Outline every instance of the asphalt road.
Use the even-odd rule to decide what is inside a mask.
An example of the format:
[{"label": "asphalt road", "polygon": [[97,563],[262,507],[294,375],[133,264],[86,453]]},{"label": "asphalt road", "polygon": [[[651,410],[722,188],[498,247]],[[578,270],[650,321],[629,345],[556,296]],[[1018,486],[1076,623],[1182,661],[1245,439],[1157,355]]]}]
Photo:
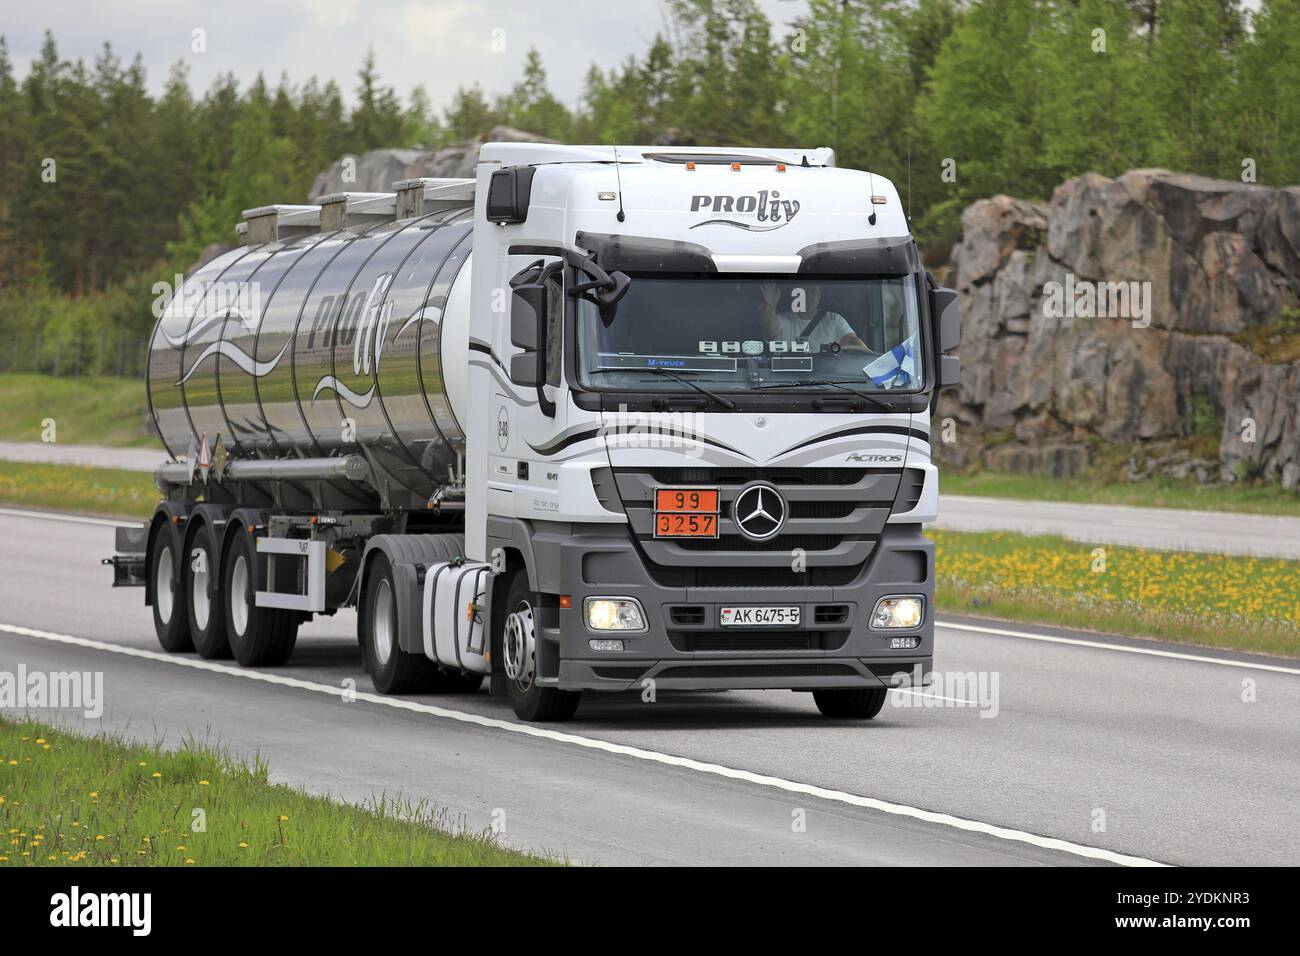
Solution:
[{"label": "asphalt road", "polygon": [[[1300,518],[1248,515],[1163,508],[1146,508],[942,495],[936,528],[963,531],[1014,531],[1029,534],[1054,534],[1087,543],[1300,559]],[[123,448],[0,441],[0,460],[76,464],[145,472],[152,472],[166,457],[162,451],[149,448]]]},{"label": "asphalt road", "polygon": [[434,801],[453,822],[477,831],[504,819],[506,843],[593,863],[798,864],[1065,864],[1154,861],[1178,864],[1294,864],[1300,857],[1300,666],[1297,662],[1026,628],[951,624],[938,629],[936,665],[941,674],[983,673],[985,687],[945,684],[917,694],[898,694],[869,725],[822,720],[807,695],[771,692],[660,696],[658,702],[588,695],[573,723],[523,726],[505,704],[485,694],[392,699],[375,696],[360,666],[351,613],[305,626],[289,666],[257,672],[160,652],[139,589],[112,590],[98,559],[112,550],[109,526],[0,513],[0,529],[7,541],[0,577],[0,670],[102,670],[107,708],[99,721],[62,711],[61,720],[176,745],[188,734],[269,759],[273,779],[354,802],[387,793]]},{"label": "asphalt road", "polygon": [[1011,531],[1029,534],[1054,534],[1085,543],[1137,546],[1165,550],[1186,551],[1300,559],[1300,518],[1162,508],[1150,508],[942,495],[936,528],[963,531]]}]

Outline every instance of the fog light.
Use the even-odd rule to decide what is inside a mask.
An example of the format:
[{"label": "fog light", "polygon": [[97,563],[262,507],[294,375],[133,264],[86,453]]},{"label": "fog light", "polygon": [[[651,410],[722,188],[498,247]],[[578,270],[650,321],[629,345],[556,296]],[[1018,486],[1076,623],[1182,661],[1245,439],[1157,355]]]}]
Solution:
[{"label": "fog light", "polygon": [[918,647],[920,642],[920,637],[902,637],[891,639],[890,644],[891,649],[910,649]]},{"label": "fog light", "polygon": [[595,631],[646,631],[645,618],[639,602],[632,598],[599,598],[589,597],[584,600],[584,611],[587,627]]},{"label": "fog light", "polygon": [[923,617],[923,605],[922,598],[913,596],[883,598],[877,603],[871,619],[871,627],[877,629],[907,629],[919,626]]},{"label": "fog light", "polygon": [[624,650],[624,644],[622,640],[614,639],[593,639],[588,642],[591,650],[599,652],[620,652]]}]

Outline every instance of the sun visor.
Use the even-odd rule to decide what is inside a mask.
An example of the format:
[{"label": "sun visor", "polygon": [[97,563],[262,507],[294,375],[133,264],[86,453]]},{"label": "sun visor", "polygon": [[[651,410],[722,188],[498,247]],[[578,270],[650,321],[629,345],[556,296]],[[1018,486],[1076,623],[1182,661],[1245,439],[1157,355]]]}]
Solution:
[{"label": "sun visor", "polygon": [[915,242],[911,237],[885,237],[823,242],[806,246],[798,252],[802,260],[799,270],[799,274],[837,274],[901,276],[920,271],[921,265]]},{"label": "sun visor", "polygon": [[577,246],[590,252],[599,266],[607,271],[689,273],[714,273],[718,271],[710,251],[702,245],[679,240],[582,232],[578,232],[575,240]]}]

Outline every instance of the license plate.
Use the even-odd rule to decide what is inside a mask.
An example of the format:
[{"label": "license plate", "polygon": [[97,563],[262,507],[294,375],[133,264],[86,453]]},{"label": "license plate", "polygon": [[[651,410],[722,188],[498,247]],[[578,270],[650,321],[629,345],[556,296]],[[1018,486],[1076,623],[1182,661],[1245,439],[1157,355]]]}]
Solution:
[{"label": "license plate", "polygon": [[741,607],[721,607],[720,612],[720,625],[725,626],[784,626],[789,627],[798,626],[800,622],[800,606],[743,606]]},{"label": "license plate", "polygon": [[655,537],[718,537],[718,520],[716,514],[658,513],[656,517]]},{"label": "license plate", "polygon": [[719,494],[717,488],[688,487],[661,487],[655,489],[654,537],[719,537]]}]

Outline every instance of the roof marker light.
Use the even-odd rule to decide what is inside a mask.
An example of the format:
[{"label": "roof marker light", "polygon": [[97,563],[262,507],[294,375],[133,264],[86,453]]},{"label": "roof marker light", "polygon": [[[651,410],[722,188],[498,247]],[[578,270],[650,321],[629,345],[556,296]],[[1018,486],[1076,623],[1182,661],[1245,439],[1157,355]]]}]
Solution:
[{"label": "roof marker light", "polygon": [[782,173],[786,171],[786,165],[783,163],[778,163],[776,167],[776,172]]},{"label": "roof marker light", "polygon": [[685,165],[686,171],[694,171],[696,168],[696,164],[692,161],[688,161]]},{"label": "roof marker light", "polygon": [[741,171],[741,164],[738,162],[733,162],[730,164],[733,171]]}]

